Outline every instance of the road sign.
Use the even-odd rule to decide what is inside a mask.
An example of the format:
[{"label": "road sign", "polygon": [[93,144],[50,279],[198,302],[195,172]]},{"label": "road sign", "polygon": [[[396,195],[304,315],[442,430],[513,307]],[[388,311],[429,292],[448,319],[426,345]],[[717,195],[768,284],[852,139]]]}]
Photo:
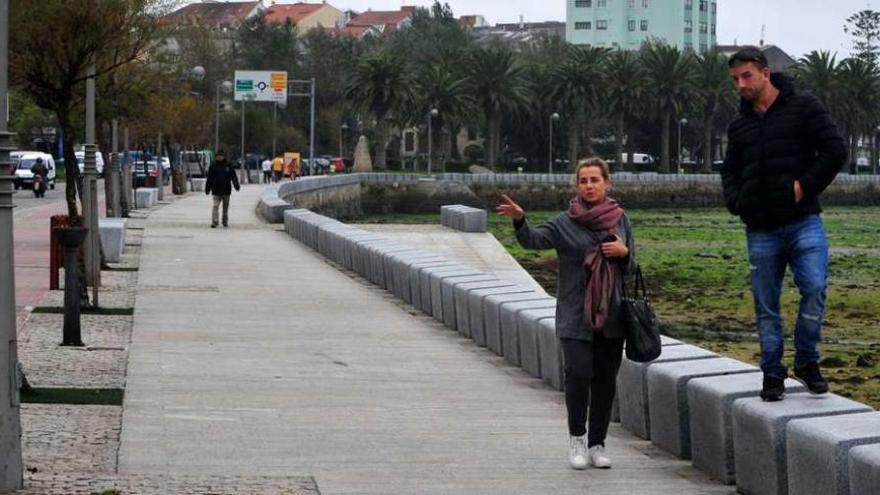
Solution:
[{"label": "road sign", "polygon": [[235,71],[234,98],[235,101],[257,101],[286,102],[287,98],[287,71]]}]

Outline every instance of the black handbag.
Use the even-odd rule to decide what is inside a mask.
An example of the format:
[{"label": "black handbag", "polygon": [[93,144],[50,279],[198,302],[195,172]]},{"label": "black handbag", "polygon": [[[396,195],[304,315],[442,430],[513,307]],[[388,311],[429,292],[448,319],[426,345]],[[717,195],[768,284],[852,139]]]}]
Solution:
[{"label": "black handbag", "polygon": [[628,294],[624,276],[623,291],[623,299],[621,307],[626,342],[625,353],[629,360],[642,363],[652,361],[661,355],[661,342],[658,322],[654,311],[649,301],[643,277],[639,266],[635,274],[635,289],[633,295]]}]

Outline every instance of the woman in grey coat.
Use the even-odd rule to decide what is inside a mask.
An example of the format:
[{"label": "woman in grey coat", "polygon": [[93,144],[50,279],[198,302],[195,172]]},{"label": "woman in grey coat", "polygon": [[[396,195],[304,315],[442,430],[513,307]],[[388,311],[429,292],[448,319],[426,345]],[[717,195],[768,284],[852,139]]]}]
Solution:
[{"label": "woman in grey coat", "polygon": [[[529,249],[555,249],[559,260],[556,317],[556,330],[564,354],[565,392],[569,430],[571,436],[569,461],[574,469],[583,469],[589,464],[598,468],[610,468],[611,464],[604,447],[615,390],[616,376],[621,362],[624,335],[620,317],[623,275],[633,272],[636,267],[632,232],[629,220],[618,203],[607,195],[611,185],[608,165],[598,157],[580,161],[575,171],[576,196],[571,200],[569,209],[551,218],[543,225],[531,227],[526,220],[524,210],[507,196],[502,196],[502,204],[496,207],[497,212],[513,219],[517,239],[522,246]],[[589,408],[589,432],[586,426]]]}]

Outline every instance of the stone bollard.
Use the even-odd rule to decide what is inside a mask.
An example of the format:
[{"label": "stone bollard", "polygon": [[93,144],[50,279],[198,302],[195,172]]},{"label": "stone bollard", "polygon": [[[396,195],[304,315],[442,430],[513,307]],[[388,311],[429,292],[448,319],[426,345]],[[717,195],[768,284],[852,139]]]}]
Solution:
[{"label": "stone bollard", "polygon": [[64,317],[62,346],[84,346],[81,337],[80,302],[81,298],[77,265],[77,252],[80,244],[84,239],[89,229],[82,227],[68,227],[57,229],[58,235],[64,247],[65,282],[64,293]]}]

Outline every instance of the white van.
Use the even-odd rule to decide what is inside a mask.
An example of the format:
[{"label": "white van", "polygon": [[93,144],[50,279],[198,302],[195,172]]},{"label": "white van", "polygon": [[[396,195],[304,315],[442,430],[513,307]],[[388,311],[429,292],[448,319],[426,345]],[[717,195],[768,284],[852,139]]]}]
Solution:
[{"label": "white van", "polygon": [[[82,174],[84,169],[84,162],[85,154],[84,150],[80,149],[80,150],[75,151],[75,154],[80,174]],[[100,151],[96,151],[96,166],[97,172],[99,176],[103,176],[104,162],[102,154]]]},{"label": "white van", "polygon": [[48,185],[50,189],[55,189],[56,173],[56,169],[54,159],[51,154],[37,151],[14,151],[9,153],[15,168],[14,187],[17,190],[25,187],[32,188],[34,175],[31,171],[31,167],[36,163],[37,158],[42,158],[48,169]]},{"label": "white van", "polygon": [[[639,165],[640,164],[653,164],[654,160],[652,156],[648,154],[644,153],[639,153],[635,152],[637,153],[632,153],[633,157],[633,164]],[[625,165],[629,163],[627,153],[621,153],[621,163]]]}]

